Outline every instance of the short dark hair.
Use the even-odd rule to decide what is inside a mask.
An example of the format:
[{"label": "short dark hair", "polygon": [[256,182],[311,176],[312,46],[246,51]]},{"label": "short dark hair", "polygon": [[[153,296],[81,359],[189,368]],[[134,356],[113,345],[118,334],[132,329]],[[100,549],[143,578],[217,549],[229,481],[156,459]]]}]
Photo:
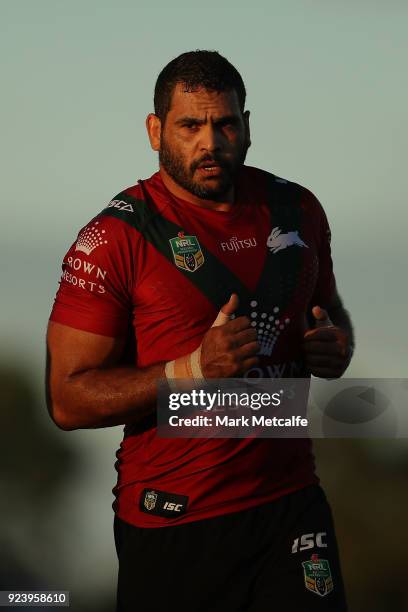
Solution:
[{"label": "short dark hair", "polygon": [[194,91],[202,87],[209,90],[218,92],[236,90],[241,110],[244,111],[246,92],[245,86],[241,76],[235,67],[225,58],[216,51],[197,50],[184,53],[169,62],[161,71],[156,82],[154,94],[154,104],[155,114],[164,122],[171,105],[172,94],[177,83],[182,83],[187,91]]}]

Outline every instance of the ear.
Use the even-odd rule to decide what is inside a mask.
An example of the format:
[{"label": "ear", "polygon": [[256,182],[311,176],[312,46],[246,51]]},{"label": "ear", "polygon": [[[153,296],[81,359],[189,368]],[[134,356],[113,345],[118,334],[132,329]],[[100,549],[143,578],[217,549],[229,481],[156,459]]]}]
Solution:
[{"label": "ear", "polygon": [[161,135],[161,121],[159,117],[153,113],[149,113],[146,119],[146,127],[151,147],[155,151],[160,151]]},{"label": "ear", "polygon": [[243,117],[245,126],[245,136],[246,144],[248,148],[251,146],[250,131],[249,120],[250,114],[250,110],[249,112],[248,110],[243,113]]}]

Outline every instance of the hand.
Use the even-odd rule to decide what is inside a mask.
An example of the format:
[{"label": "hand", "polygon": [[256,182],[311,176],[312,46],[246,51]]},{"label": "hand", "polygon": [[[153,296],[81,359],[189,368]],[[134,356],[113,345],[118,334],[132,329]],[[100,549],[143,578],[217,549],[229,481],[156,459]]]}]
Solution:
[{"label": "hand", "polygon": [[315,328],[307,331],[304,335],[303,348],[305,355],[305,362],[307,367],[311,374],[318,377],[325,378],[340,378],[350,363],[352,350],[349,340],[348,334],[341,329],[333,324],[326,311],[318,306],[312,308],[312,313],[316,321]]},{"label": "hand", "polygon": [[256,355],[260,348],[257,339],[257,333],[251,325],[248,317],[242,316],[231,320],[230,316],[238,309],[239,300],[237,294],[232,294],[229,301],[222,307],[212,326],[204,336],[201,347],[201,370],[205,378],[220,378],[237,377],[243,374],[249,369],[258,363]]}]

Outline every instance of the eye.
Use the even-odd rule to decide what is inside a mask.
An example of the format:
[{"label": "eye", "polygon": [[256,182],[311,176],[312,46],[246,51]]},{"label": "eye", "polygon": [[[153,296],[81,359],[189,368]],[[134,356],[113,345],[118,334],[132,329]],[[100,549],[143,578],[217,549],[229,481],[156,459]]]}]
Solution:
[{"label": "eye", "polygon": [[198,125],[197,123],[186,123],[185,125],[184,123],[182,127],[188,130],[189,131],[193,131],[197,130],[199,126]]},{"label": "eye", "polygon": [[231,131],[235,131],[237,128],[237,122],[231,119],[226,119],[217,123],[218,127],[223,130]]}]

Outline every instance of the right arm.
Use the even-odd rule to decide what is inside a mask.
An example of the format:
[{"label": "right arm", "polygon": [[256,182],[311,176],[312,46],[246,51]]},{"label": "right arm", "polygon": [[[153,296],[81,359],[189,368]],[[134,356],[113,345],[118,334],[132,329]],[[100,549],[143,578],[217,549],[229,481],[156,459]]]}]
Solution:
[{"label": "right arm", "polygon": [[48,327],[47,338],[47,362],[46,385],[48,410],[55,423],[64,430],[105,427],[135,422],[154,412],[156,403],[156,380],[164,377],[164,365],[159,363],[146,368],[125,367],[122,358],[129,328],[129,321],[132,314],[132,290],[134,279],[133,263],[136,257],[138,244],[129,233],[127,224],[110,217],[100,216],[93,220],[82,230],[64,258],[63,273]]},{"label": "right arm", "polygon": [[154,412],[156,408],[156,380],[164,377],[164,363],[159,363],[145,368],[125,367],[117,365],[122,355],[125,339],[121,337],[115,338],[95,334],[50,321],[47,336],[47,373],[46,378],[48,410],[53,421],[62,429],[95,428],[119,425],[137,421]]},{"label": "right arm", "polygon": [[[51,418],[61,429],[70,430],[81,428],[97,428],[137,422],[156,411],[157,379],[165,378],[165,363],[158,363],[145,368],[123,367],[117,365],[122,355],[125,342],[123,337],[113,338],[83,331],[50,321],[47,336],[47,402]],[[256,338],[256,333],[247,317],[240,317],[229,321],[229,315],[237,308],[238,302],[236,295],[223,308],[222,325],[219,314],[214,326],[208,330],[202,341],[201,368],[205,378],[225,378],[241,375],[258,361],[256,354],[259,348]]]}]

